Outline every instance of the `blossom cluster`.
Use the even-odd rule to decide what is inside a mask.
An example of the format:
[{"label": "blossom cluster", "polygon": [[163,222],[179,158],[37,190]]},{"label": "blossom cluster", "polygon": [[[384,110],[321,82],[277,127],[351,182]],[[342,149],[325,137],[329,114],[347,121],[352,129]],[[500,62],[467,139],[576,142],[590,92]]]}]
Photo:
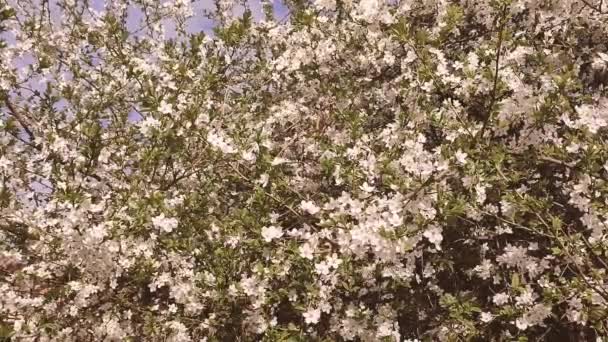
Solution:
[{"label": "blossom cluster", "polygon": [[[596,341],[608,334],[608,2],[593,0],[285,0],[281,5],[288,14],[278,15],[278,1],[194,0],[111,0],[94,2],[77,0],[0,0],[0,325],[0,338],[22,341],[502,341],[555,340]],[[213,31],[201,30],[200,22],[212,22]]]}]

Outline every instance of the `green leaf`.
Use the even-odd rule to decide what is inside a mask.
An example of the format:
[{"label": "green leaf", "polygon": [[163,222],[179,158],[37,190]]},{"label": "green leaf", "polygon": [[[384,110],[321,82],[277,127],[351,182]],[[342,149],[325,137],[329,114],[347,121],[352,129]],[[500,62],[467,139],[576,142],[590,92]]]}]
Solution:
[{"label": "green leaf", "polygon": [[516,288],[518,288],[520,285],[520,278],[518,273],[513,273],[511,276],[511,287]]},{"label": "green leaf", "polygon": [[561,230],[562,224],[562,222],[560,218],[555,216],[553,216],[551,222],[552,220],[552,226],[555,231]]}]

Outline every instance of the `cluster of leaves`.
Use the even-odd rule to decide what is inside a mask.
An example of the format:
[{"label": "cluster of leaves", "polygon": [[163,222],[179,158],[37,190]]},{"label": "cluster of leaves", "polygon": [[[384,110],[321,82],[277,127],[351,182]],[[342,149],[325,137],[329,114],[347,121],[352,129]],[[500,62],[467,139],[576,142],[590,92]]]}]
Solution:
[{"label": "cluster of leaves", "polygon": [[[608,334],[608,40],[608,4],[591,0],[289,0],[282,5],[289,13],[280,19],[272,2],[112,0],[97,8],[85,0],[0,0],[0,336],[16,341],[458,341],[599,340]],[[206,33],[196,26],[202,22],[212,22],[214,29]]]}]

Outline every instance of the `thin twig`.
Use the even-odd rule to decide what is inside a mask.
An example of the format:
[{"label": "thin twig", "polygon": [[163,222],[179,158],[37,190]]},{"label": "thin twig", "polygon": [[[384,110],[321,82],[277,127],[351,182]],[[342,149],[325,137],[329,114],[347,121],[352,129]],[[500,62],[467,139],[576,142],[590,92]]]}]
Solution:
[{"label": "thin twig", "polygon": [[32,144],[35,140],[35,136],[29,127],[29,123],[23,117],[16,109],[7,96],[4,101],[6,106],[9,110],[11,115],[12,116],[17,120],[29,137],[32,142]]},{"label": "thin twig", "polygon": [[[572,263],[576,269],[581,279],[592,289],[601,296],[604,300],[608,300],[608,292],[600,287],[599,288],[587,280],[587,278],[574,256],[570,254],[569,250],[559,238],[558,236],[555,236],[555,240],[557,241],[561,248],[572,261]],[[535,215],[545,227],[551,231],[551,227],[538,212],[534,211]],[[568,236],[561,228],[560,229],[561,232]]]},{"label": "thin twig", "polygon": [[[571,169],[577,168],[576,167],[576,163],[574,162],[568,162],[556,159],[552,157],[542,155],[538,155],[535,157],[539,160],[556,164],[567,167]],[[509,152],[509,154],[517,156],[524,156],[523,153],[513,152]]]},{"label": "thin twig", "polygon": [[407,206],[422,190],[428,186],[434,181],[441,181],[448,174],[449,170],[445,170],[437,174],[433,174],[428,178],[413,192],[406,196],[407,200],[403,206]]},{"label": "thin twig", "polygon": [[[279,203],[285,207],[291,212],[297,216],[299,217],[302,216],[301,214],[296,211],[290,206],[279,199],[275,197],[275,196],[263,189],[262,189],[265,194],[266,195],[275,201]],[[228,164],[232,170],[236,172],[238,176],[247,181],[253,184],[254,182],[240,172],[234,165],[230,164]]]},{"label": "thin twig", "polygon": [[498,84],[498,79],[501,51],[503,42],[505,23],[506,25],[507,4],[503,8],[501,15],[501,22],[500,24],[498,41],[496,50],[495,67],[493,81],[493,87],[491,93],[491,98],[484,121],[477,140],[483,139],[483,136],[488,124],[491,120],[493,107],[496,101],[496,95]]},{"label": "thin twig", "polygon": [[595,11],[599,12],[601,14],[603,13],[601,7],[602,3],[599,4],[599,7],[595,6],[591,4],[586,0],[581,0],[585,5]]}]

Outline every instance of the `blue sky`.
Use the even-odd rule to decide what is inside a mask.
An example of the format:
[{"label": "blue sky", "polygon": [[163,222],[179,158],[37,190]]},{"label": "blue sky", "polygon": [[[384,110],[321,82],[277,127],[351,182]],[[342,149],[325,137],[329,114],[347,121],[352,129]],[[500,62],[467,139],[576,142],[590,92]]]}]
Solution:
[{"label": "blue sky", "polygon": [[[210,20],[201,15],[202,11],[206,9],[210,9],[214,8],[214,0],[196,0],[193,4],[193,9],[195,13],[194,17],[189,19],[187,29],[190,33],[203,31],[213,35],[213,28],[215,24]],[[127,25],[130,30],[136,29],[143,17],[142,13],[135,5],[129,8],[127,21]],[[282,19],[287,15],[288,10],[281,0],[270,0],[274,7],[275,15],[275,19]],[[248,0],[248,4],[253,13],[254,19],[260,20],[263,16],[261,0]],[[92,0],[89,7],[97,12],[103,12],[106,4],[112,3],[113,0]],[[58,0],[50,0],[50,5],[51,13],[61,11],[57,7]],[[15,42],[11,33],[2,33],[0,37],[4,38],[10,44]],[[18,0],[8,0],[8,4],[15,8],[19,8]],[[172,28],[170,23],[166,23],[168,36],[170,36]],[[237,15],[241,14],[244,9],[240,8],[234,13]],[[53,19],[60,21],[61,17],[53,16]],[[43,0],[38,0],[41,4]],[[162,1],[167,3],[167,0]]]},{"label": "blue sky", "polygon": [[[213,0],[198,0],[193,3],[193,9],[195,13],[195,16],[189,20],[187,29],[189,33],[204,31],[211,34],[215,23],[199,14],[206,9],[213,9],[215,5]],[[255,19],[259,19],[263,18],[263,14],[261,0],[248,0],[248,3]],[[129,17],[127,23],[130,29],[134,29],[142,18],[142,12],[132,8],[129,13]],[[271,0],[274,6],[275,16],[278,20],[282,18],[287,14],[287,9],[284,5],[281,0]],[[106,3],[113,0],[93,0],[91,3],[91,7],[97,11],[103,11],[105,2]],[[241,9],[234,14],[241,14],[243,9]],[[167,27],[169,34],[171,28]]]},{"label": "blue sky", "polygon": [[[202,16],[202,10],[214,8],[214,1],[210,0],[198,0],[193,3],[194,17],[189,19],[187,26],[187,30],[191,33],[204,31],[208,34],[213,35],[214,22]],[[130,31],[134,31],[140,27],[140,23],[143,18],[142,12],[134,6],[129,9],[127,21],[127,26]],[[284,19],[288,13],[288,10],[281,0],[270,0],[274,7],[276,19]],[[16,67],[24,70],[35,61],[31,54],[25,53],[13,62]],[[263,18],[262,5],[260,0],[248,0],[249,6],[253,13],[254,19],[259,20]],[[90,7],[97,12],[103,12],[106,4],[110,3],[114,0],[91,0]],[[34,79],[27,83],[29,87],[40,91],[44,90],[46,86],[45,83],[40,83]],[[5,39],[10,46],[15,43],[14,35],[9,32],[4,32],[0,37]],[[175,32],[173,24],[165,21],[167,38],[172,38]],[[50,0],[51,13],[61,11],[57,7],[57,0]],[[18,8],[17,0],[9,0],[8,3],[13,7]],[[236,15],[242,14],[243,8],[236,10]],[[53,16],[54,19],[61,20],[59,17]]]}]

